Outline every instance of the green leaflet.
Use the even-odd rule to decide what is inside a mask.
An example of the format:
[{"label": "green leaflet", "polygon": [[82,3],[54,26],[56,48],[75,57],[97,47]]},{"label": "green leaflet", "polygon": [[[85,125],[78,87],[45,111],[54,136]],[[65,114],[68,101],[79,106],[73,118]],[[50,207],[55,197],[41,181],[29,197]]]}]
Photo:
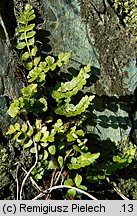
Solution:
[{"label": "green leaflet", "polygon": [[14,125],[10,125],[6,134],[6,135],[10,135],[15,133],[16,131],[16,127],[15,129]]},{"label": "green leaflet", "polygon": [[25,42],[21,42],[17,44],[16,48],[19,49],[23,49],[27,44]]},{"label": "green leaflet", "polygon": [[40,98],[39,101],[43,106],[42,105],[42,110],[44,113],[47,109],[47,102],[45,98]]},{"label": "green leaflet", "polygon": [[23,88],[22,91],[23,95],[29,97],[27,96],[31,96],[34,92],[37,92],[37,84],[32,84],[28,85],[28,86]]},{"label": "green leaflet", "polygon": [[16,30],[18,33],[21,33],[25,31],[25,27],[23,26],[18,26]]},{"label": "green leaflet", "polygon": [[27,142],[29,143],[25,143],[24,146],[26,148],[28,148],[32,146],[33,142],[31,139]]},{"label": "green leaflet", "polygon": [[28,26],[24,27],[24,30],[27,31],[33,30],[35,26],[34,22],[33,24],[29,24]]},{"label": "green leaflet", "polygon": [[29,52],[24,52],[26,53],[22,54],[21,59],[22,61],[26,61],[30,56]]},{"label": "green leaflet", "polygon": [[79,187],[82,181],[82,176],[78,174],[77,174],[74,180],[77,187]]},{"label": "green leaflet", "polygon": [[35,57],[34,60],[34,66],[37,66],[39,64],[41,57]]},{"label": "green leaflet", "polygon": [[73,180],[71,179],[67,179],[66,181],[65,179],[64,185],[66,185],[73,186],[74,184]]},{"label": "green leaflet", "polygon": [[58,56],[57,64],[60,68],[63,64],[68,64],[70,56],[70,53],[68,52],[64,53],[60,53]]},{"label": "green leaflet", "polygon": [[48,149],[49,153],[52,155],[54,155],[56,153],[56,149],[55,145],[51,145]]},{"label": "green leaflet", "polygon": [[21,129],[21,131],[25,133],[27,131],[28,127],[26,123],[23,123]]},{"label": "green leaflet", "polygon": [[26,36],[27,40],[29,38],[31,38],[37,33],[35,31],[31,31],[27,33]]},{"label": "green leaflet", "polygon": [[32,38],[28,40],[28,44],[29,46],[33,46],[35,42],[34,36],[33,38]]},{"label": "green leaflet", "polygon": [[53,158],[49,161],[48,168],[49,169],[54,169],[58,168],[58,165],[56,160],[54,159],[56,158],[51,157]]},{"label": "green leaflet", "polygon": [[61,168],[63,165],[63,163],[64,161],[62,156],[58,156],[58,162]]},{"label": "green leaflet", "polygon": [[18,115],[20,110],[19,105],[19,101],[20,100],[16,99],[14,101],[10,106],[7,112],[11,117],[13,117],[17,116],[17,113]]},{"label": "green leaflet", "polygon": [[14,128],[15,126],[16,131],[20,131],[20,124],[19,123],[15,123]]},{"label": "green leaflet", "polygon": [[30,125],[29,130],[27,132],[27,136],[30,137],[31,137],[34,131],[33,127]]},{"label": "green leaflet", "polygon": [[25,62],[24,65],[25,66],[27,70],[31,70],[33,66],[33,64],[30,60],[30,62]]},{"label": "green leaflet", "polygon": [[34,56],[36,56],[37,48],[38,47],[34,46],[31,51],[31,55]]},{"label": "green leaflet", "polygon": [[75,197],[76,193],[77,192],[73,189],[68,189],[67,194],[71,197]]}]

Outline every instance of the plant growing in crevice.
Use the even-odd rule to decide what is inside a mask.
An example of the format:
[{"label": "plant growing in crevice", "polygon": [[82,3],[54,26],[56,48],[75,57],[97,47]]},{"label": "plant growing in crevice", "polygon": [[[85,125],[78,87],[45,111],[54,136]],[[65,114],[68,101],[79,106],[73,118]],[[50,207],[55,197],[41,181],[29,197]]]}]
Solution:
[{"label": "plant growing in crevice", "polygon": [[[82,177],[79,170],[93,164],[100,155],[100,153],[90,153],[86,144],[87,141],[86,136],[86,132],[82,128],[82,113],[84,113],[94,98],[94,95],[86,95],[80,99],[80,100],[75,106],[71,101],[72,96],[75,97],[78,92],[82,89],[90,75],[91,65],[89,64],[80,69],[80,71],[77,76],[73,77],[72,80],[65,82],[60,82],[57,80],[55,85],[49,87],[50,77],[51,73],[53,75],[53,79],[58,70],[69,62],[70,54],[69,52],[59,54],[57,58],[48,55],[44,60],[38,54],[38,50],[35,39],[35,34],[36,34],[34,21],[35,17],[35,12],[31,5],[27,4],[23,12],[21,12],[18,20],[17,35],[17,40],[18,42],[16,47],[21,51],[21,60],[28,73],[27,77],[28,85],[22,88],[22,96],[14,100],[11,104],[8,110],[8,113],[12,118],[19,117],[23,119],[24,123],[15,122],[15,124],[11,124],[6,134],[12,138],[24,148],[30,148],[30,152],[35,155],[35,163],[26,174],[25,178],[23,180],[20,190],[20,200],[22,197],[22,193],[25,182],[30,175],[37,180],[44,178],[47,169],[54,172],[52,185],[56,185],[60,182],[62,184],[73,185],[85,190],[86,186],[82,185]],[[64,179],[63,172],[65,170],[67,174]],[[72,190],[67,192],[75,194]]]},{"label": "plant growing in crevice", "polygon": [[20,56],[22,63],[26,69],[27,77],[27,85],[22,88],[22,95],[14,100],[10,105],[8,112],[11,117],[17,119],[18,116],[22,120],[10,125],[6,134],[10,139],[12,138],[24,149],[29,149],[31,153],[33,164],[27,172],[24,165],[20,164],[25,176],[20,187],[20,199],[22,198],[23,190],[26,181],[30,176],[31,183],[41,190],[41,189],[38,185],[41,180],[45,182],[50,180],[50,188],[57,188],[58,184],[60,189],[64,187],[69,188],[67,195],[67,198],[76,196],[75,186],[79,191],[88,189],[84,182],[102,181],[110,176],[118,170],[130,164],[134,158],[136,150],[132,143],[128,143],[128,148],[124,151],[119,148],[119,154],[113,155],[112,160],[106,161],[101,161],[101,157],[100,152],[96,151],[92,152],[89,149],[89,144],[91,141],[86,134],[90,133],[83,126],[85,123],[85,114],[95,95],[85,95],[78,100],[77,94],[82,90],[90,75],[91,65],[89,64],[80,69],[79,73],[70,80],[65,82],[59,81],[59,79],[55,80],[55,78],[60,76],[59,72],[69,63],[70,56],[70,52],[60,53],[57,57],[49,56],[43,57],[38,50],[35,38],[35,12],[31,5],[27,4],[23,12],[21,12],[18,20],[17,35],[17,47],[20,51]]}]

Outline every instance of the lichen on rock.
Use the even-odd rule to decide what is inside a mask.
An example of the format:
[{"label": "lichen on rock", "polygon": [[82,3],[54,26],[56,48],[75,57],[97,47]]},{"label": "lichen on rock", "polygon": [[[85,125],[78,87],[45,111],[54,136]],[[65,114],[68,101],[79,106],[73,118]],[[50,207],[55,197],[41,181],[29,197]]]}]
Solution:
[{"label": "lichen on rock", "polygon": [[[123,79],[128,76],[130,80],[130,75],[124,68],[126,65],[128,68],[128,65],[134,56],[136,56],[136,46],[132,37],[131,31],[128,27],[124,27],[122,24],[118,23],[117,16],[110,3],[110,1],[106,1],[102,0],[94,1],[84,0],[86,1],[79,1],[81,5],[81,13],[82,17],[86,24],[89,37],[94,38],[94,45],[97,51],[98,55],[98,59],[100,66],[100,75],[99,79],[95,85],[92,89],[98,94],[102,95],[103,94],[110,96],[118,95],[117,96],[129,94],[133,93],[128,88],[128,86],[123,83]],[[135,69],[135,62],[132,61]],[[133,84],[135,87],[135,80]],[[137,82],[136,78],[135,79]]]}]

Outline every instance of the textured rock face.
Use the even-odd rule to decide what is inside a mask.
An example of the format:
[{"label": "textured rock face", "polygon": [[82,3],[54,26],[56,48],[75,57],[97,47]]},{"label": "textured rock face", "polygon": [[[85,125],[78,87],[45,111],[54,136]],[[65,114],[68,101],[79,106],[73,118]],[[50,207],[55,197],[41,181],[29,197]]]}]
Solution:
[{"label": "textured rock face", "polygon": [[4,85],[3,80],[5,76],[6,78],[8,71],[8,64],[9,58],[8,53],[8,49],[2,40],[0,38],[0,95],[3,95],[4,91]]},{"label": "textured rock face", "polygon": [[15,67],[13,57],[11,52],[5,41],[0,38],[0,126],[4,131],[5,129],[9,123],[9,117],[6,112],[8,108],[9,100],[14,98],[20,94],[20,91],[22,84],[20,81],[15,78],[15,74],[14,73]]},{"label": "textured rock face", "polygon": [[77,1],[72,0],[68,1],[58,0],[59,1],[42,0],[43,9],[45,14],[47,18],[45,23],[45,27],[51,34],[50,38],[50,42],[55,53],[57,54],[61,51],[72,51],[72,59],[78,61],[82,64],[87,64],[87,62],[91,62],[92,61],[94,66],[99,67],[98,61],[96,57],[96,54],[94,48],[90,42],[90,38],[88,37],[85,23],[83,22],[82,21],[80,13],[80,7]]},{"label": "textured rock face", "polygon": [[[89,37],[94,37],[94,47],[96,48],[98,55],[98,59],[100,66],[100,77],[98,81],[94,87],[96,92],[101,95],[104,94],[110,96],[118,95],[117,96],[129,94],[133,93],[135,88],[137,79],[136,75],[134,80],[131,85],[130,80],[132,76],[136,74],[137,70],[135,66],[136,61],[132,57],[136,55],[135,51],[136,49],[134,40],[132,40],[132,33],[130,36],[129,30],[122,25],[118,23],[117,17],[114,11],[109,3],[110,1],[101,0],[97,1],[92,1],[86,0],[81,2],[81,14],[88,26],[89,32]],[[130,61],[132,66],[133,71],[131,76],[131,71],[129,67]],[[132,91],[130,90],[132,85]],[[100,87],[100,93],[99,90],[99,85]],[[128,82],[127,78],[128,76]]]},{"label": "textured rock face", "polygon": [[12,0],[8,0],[5,5],[5,1],[0,1],[0,126],[4,131],[9,122],[9,117],[6,112],[8,107],[9,100],[14,98],[20,94],[20,89],[22,85],[20,81],[15,78],[15,72],[14,74],[15,68],[14,62],[15,64],[15,62],[12,50],[11,49],[11,39],[13,38],[15,30],[16,22],[15,23],[15,18],[13,10],[13,2]]}]

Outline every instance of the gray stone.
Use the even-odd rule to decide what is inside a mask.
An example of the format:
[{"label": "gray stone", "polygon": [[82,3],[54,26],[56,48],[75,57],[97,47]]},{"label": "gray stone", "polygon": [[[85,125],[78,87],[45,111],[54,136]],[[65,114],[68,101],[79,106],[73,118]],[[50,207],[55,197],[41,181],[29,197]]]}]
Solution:
[{"label": "gray stone", "polygon": [[136,61],[136,57],[133,58],[132,57],[128,65],[123,68],[124,73],[125,71],[126,76],[124,76],[123,81],[123,85],[132,93],[134,93],[135,88],[136,90],[137,82],[137,70]]},{"label": "gray stone", "polygon": [[92,133],[99,134],[101,138],[101,140],[111,139],[110,140],[116,143],[121,142],[125,139],[126,139],[129,134],[131,127],[132,126],[127,114],[128,113],[120,109],[119,105],[118,108],[117,112],[114,112],[107,109],[106,108],[103,112],[93,111],[93,113],[95,113],[98,119],[97,124]]},{"label": "gray stone", "polygon": [[[0,1],[0,129],[5,130],[7,126],[9,123],[9,119],[10,119],[7,113],[8,106],[9,100],[14,99],[14,98],[19,96],[21,92],[22,82],[21,82],[15,78],[15,73],[14,75],[15,67],[15,55],[13,55],[13,52],[11,46],[11,42],[10,37],[13,37],[13,33],[14,29],[13,30],[14,25],[14,21],[15,17],[10,17],[13,13],[12,9],[13,4],[13,0],[8,0],[8,6],[3,2],[5,1]],[[8,7],[10,7],[9,9],[8,11]]]},{"label": "gray stone", "polygon": [[98,61],[96,57],[96,53],[94,49],[94,48],[90,42],[91,38],[87,35],[87,31],[85,23],[83,22],[82,21],[80,14],[80,7],[77,1],[71,0],[70,1],[62,0],[54,1],[56,0],[50,1],[51,0],[44,1],[46,0],[41,0],[43,6],[44,12],[47,18],[45,24],[45,28],[51,33],[50,40],[51,45],[53,49],[53,53],[55,54],[59,54],[61,52],[65,52],[69,51],[72,52],[72,59],[81,63],[82,64],[86,64],[90,62],[96,67],[99,67]]},{"label": "gray stone", "polygon": [[7,47],[3,41],[4,40],[0,40],[0,75],[1,77],[6,76],[7,76],[8,69],[9,59],[9,52]]},{"label": "gray stone", "polygon": [[4,88],[3,83],[3,79],[4,78],[0,77],[0,95],[4,94],[3,93]]},{"label": "gray stone", "polygon": [[0,96],[0,128],[2,128],[4,132],[5,130],[6,132],[6,129],[9,124],[9,117],[6,112],[8,107],[7,105],[7,101],[5,97],[4,96]]}]

